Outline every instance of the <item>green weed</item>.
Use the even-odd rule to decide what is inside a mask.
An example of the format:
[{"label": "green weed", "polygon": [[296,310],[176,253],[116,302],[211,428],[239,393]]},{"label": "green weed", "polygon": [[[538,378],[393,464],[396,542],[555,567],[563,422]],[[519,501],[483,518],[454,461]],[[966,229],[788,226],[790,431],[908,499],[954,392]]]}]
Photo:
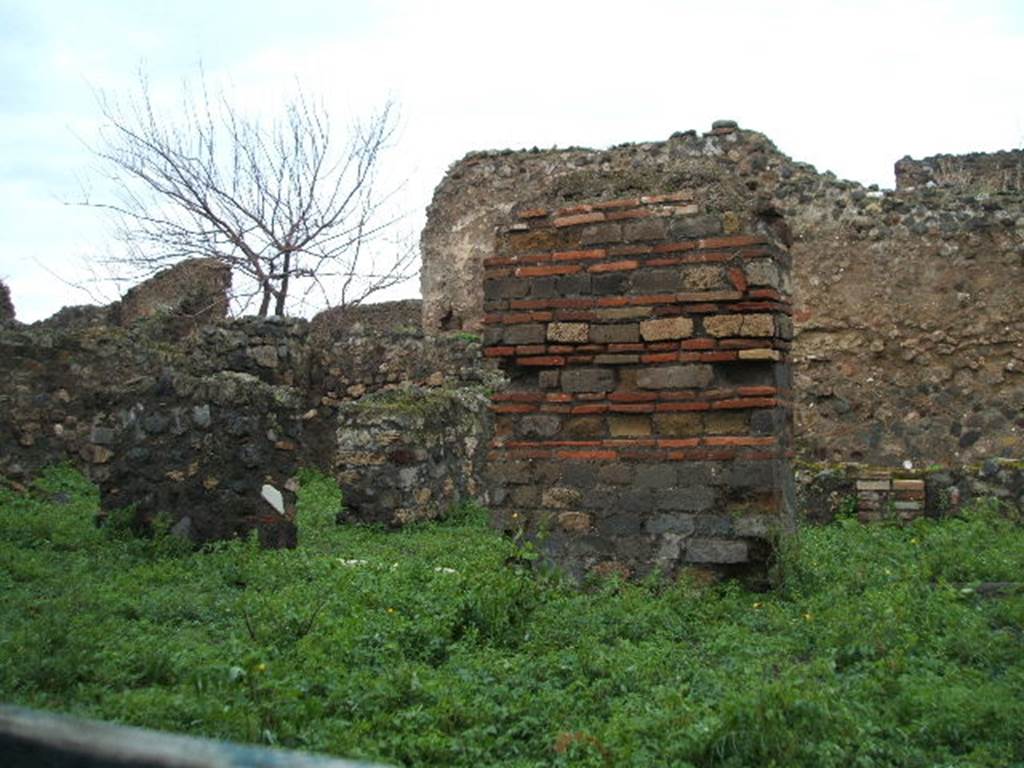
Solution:
[{"label": "green weed", "polygon": [[180,546],[159,523],[147,539],[118,535],[96,526],[97,492],[67,466],[48,472],[26,494],[0,489],[0,698],[14,703],[193,734],[302,748],[402,765],[473,766],[1005,766],[1024,762],[1024,593],[1011,587],[994,596],[985,584],[1019,581],[1024,570],[1024,531],[1003,509],[981,507],[955,519],[866,527],[847,517],[825,527],[804,529],[782,547],[775,590],[756,595],[735,584],[708,586],[686,579],[632,584],[609,578],[581,588],[522,566],[533,555],[489,529],[486,509],[466,504],[444,521],[420,524],[395,532],[337,522],[343,499],[331,480],[304,472],[298,507],[299,549],[265,552],[250,538],[194,549]]}]

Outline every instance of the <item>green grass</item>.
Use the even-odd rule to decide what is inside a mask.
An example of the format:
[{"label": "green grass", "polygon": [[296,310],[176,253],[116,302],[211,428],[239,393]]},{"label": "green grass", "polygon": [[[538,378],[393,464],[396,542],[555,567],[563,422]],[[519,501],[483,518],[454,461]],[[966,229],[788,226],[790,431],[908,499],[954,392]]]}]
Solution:
[{"label": "green grass", "polygon": [[575,586],[523,566],[522,551],[487,528],[485,512],[468,507],[456,520],[393,532],[333,524],[339,494],[325,479],[307,474],[299,503],[300,547],[293,551],[262,551],[241,540],[194,553],[167,536],[137,540],[115,526],[96,528],[97,492],[74,472],[51,470],[26,495],[0,490],[0,700],[190,734],[288,746],[405,765],[470,766],[1005,766],[1024,762],[1024,595],[986,599],[972,588],[982,581],[1019,581],[1024,570],[1024,530],[994,509],[978,509],[963,518],[867,528],[849,520],[802,531],[782,552],[776,591],[755,595],[734,584],[703,587],[691,581],[629,585],[612,579]]}]

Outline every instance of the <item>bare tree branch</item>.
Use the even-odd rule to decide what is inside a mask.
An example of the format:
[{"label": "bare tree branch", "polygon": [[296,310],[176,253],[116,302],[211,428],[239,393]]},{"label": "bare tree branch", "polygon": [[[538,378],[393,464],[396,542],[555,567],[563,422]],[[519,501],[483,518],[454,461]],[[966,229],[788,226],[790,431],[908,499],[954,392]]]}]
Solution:
[{"label": "bare tree branch", "polygon": [[241,113],[224,94],[212,98],[202,77],[195,95],[185,87],[180,113],[161,115],[154,107],[147,78],[140,73],[138,92],[123,104],[105,94],[98,94],[98,106],[106,123],[94,150],[115,190],[114,199],[81,203],[113,214],[126,252],[113,260],[148,274],[188,257],[215,258],[230,266],[242,284],[236,286],[236,305],[244,307],[259,296],[259,313],[281,315],[317,294],[329,305],[353,305],[416,274],[417,253],[412,238],[388,243],[385,235],[393,234],[401,217],[389,213],[396,190],[380,193],[377,185],[380,162],[395,132],[395,110],[391,103],[350,129],[343,142],[336,142],[324,104],[299,92],[269,125]]}]

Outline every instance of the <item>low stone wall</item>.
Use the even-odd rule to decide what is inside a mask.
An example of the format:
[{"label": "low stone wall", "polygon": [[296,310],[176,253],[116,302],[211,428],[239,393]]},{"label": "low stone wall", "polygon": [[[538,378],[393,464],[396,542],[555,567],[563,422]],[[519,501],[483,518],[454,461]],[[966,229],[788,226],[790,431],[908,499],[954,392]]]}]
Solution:
[{"label": "low stone wall", "polygon": [[[122,388],[117,406],[94,416],[88,451],[91,463],[103,465],[100,485],[104,509],[135,508],[140,524],[150,523],[155,515],[167,516],[179,534],[200,541],[223,539],[256,529],[265,546],[295,546],[294,520],[299,450],[303,440],[303,394],[294,388],[266,385],[248,374],[223,372],[204,377],[166,372],[155,380],[146,378]],[[276,491],[263,491],[268,484]]]},{"label": "low stone wall", "polygon": [[855,514],[864,522],[883,520],[907,521],[921,516],[936,517],[957,514],[963,506],[991,499],[1010,510],[1024,511],[1024,464],[1017,460],[990,459],[979,464],[954,467],[933,467],[919,470],[876,467],[859,464],[824,465],[809,463],[798,464],[796,473],[799,507],[805,518],[813,522],[829,522],[837,516]]},{"label": "low stone wall", "polygon": [[502,526],[535,536],[548,557],[577,575],[596,570],[642,575],[656,568],[671,574],[683,563],[725,570],[763,568],[770,554],[772,536],[793,526],[789,373],[788,256],[768,234],[720,234],[725,225],[708,201],[685,192],[601,202],[553,210],[525,209],[499,239],[498,255],[485,260],[485,355],[501,361],[511,387],[494,395],[495,438],[488,468],[494,510]]},{"label": "low stone wall", "polygon": [[398,526],[415,521],[443,517],[456,499],[486,499],[486,489],[479,485],[490,437],[489,401],[480,388],[438,389],[408,387],[383,391],[337,406],[336,445],[332,455],[332,471],[342,488],[347,489],[345,499],[346,513],[359,520]]},{"label": "low stone wall", "polygon": [[951,187],[963,192],[985,193],[1024,192],[1024,149],[989,153],[974,153],[963,155],[941,154],[917,160],[907,156],[895,163],[896,189],[903,190],[931,187]]},{"label": "low stone wall", "polygon": [[[326,345],[303,319],[245,318],[196,325],[193,318],[169,309],[121,327],[117,306],[66,310],[44,323],[0,329],[0,355],[7,373],[0,381],[0,474],[19,485],[47,465],[67,460],[82,467],[100,487],[104,510],[133,506],[140,526],[167,514],[180,532],[200,541],[257,528],[266,544],[288,545],[294,541],[293,516],[297,469],[308,465],[336,475],[350,504],[348,519],[400,523],[440,516],[453,504],[478,492],[474,482],[487,446],[479,390],[494,383],[495,374],[484,369],[479,341],[467,335],[427,339],[411,331],[363,333],[358,325],[347,326]],[[374,458],[365,466],[343,460],[361,438],[373,445]],[[274,486],[273,504],[264,497],[264,485]],[[389,512],[381,499],[398,502]],[[389,451],[385,436],[397,434]]]},{"label": "low stone wall", "polygon": [[379,333],[390,334],[394,333],[415,334],[421,330],[422,310],[422,301],[417,299],[409,299],[371,304],[360,304],[353,307],[336,307],[321,312],[313,319],[311,330],[313,334],[326,339],[349,335],[362,335]]},{"label": "low stone wall", "polygon": [[310,390],[318,395],[320,403],[329,405],[361,398],[369,392],[410,384],[428,388],[494,385],[497,381],[496,376],[482,365],[480,338],[471,334],[444,335],[427,338],[421,332],[405,330],[389,332],[345,333],[322,342],[314,329],[310,336]]}]

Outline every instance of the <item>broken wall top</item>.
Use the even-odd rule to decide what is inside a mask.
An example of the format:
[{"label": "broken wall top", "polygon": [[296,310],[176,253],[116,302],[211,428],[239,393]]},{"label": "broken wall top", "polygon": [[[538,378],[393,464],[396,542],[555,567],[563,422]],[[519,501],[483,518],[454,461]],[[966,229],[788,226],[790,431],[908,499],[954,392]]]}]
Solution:
[{"label": "broken wall top", "polygon": [[941,187],[950,188],[961,192],[997,194],[1002,193],[1024,193],[1024,149],[989,153],[972,153],[964,155],[941,154],[917,160],[907,156],[898,161],[895,166],[896,186],[898,190]]},{"label": "broken wall top", "polygon": [[[1018,191],[988,192],[951,184],[953,173],[932,185],[886,192],[823,173],[780,152],[764,135],[724,122],[706,134],[679,133],[662,142],[625,145],[605,150],[496,151],[471,153],[452,167],[435,192],[422,240],[425,332],[479,328],[483,319],[484,260],[495,253],[495,227],[512,224],[522,209],[567,207],[577,203],[656,194],[681,189],[692,189],[706,214],[718,215],[724,226],[775,231],[791,241],[795,334],[793,351],[797,444],[800,455],[813,460],[860,461],[891,466],[965,463],[994,456],[1024,456],[1024,323],[1024,296],[1017,287],[1024,282],[1024,194]],[[965,156],[964,163],[983,169],[987,156]]]},{"label": "broken wall top", "polygon": [[[954,233],[1012,235],[1024,240],[1024,197],[1019,184],[1002,184],[1008,192],[994,203],[984,191],[962,186],[919,185],[914,189],[883,191],[818,171],[810,164],[793,161],[761,133],[735,127],[730,121],[719,121],[711,131],[701,134],[694,131],[678,132],[665,141],[622,145],[605,150],[577,148],[542,150],[472,152],[453,165],[436,189],[421,240],[423,264],[421,282],[424,327],[427,333],[457,329],[478,330],[482,321],[482,260],[493,253],[495,227],[513,222],[516,211],[526,208],[567,206],[575,202],[664,193],[684,188],[693,190],[709,209],[733,214],[741,227],[750,222],[786,222],[796,242],[838,233],[870,242],[910,237],[948,240]],[[897,164],[898,178],[906,178],[906,161]],[[1018,153],[998,153],[1019,164]],[[987,167],[983,160],[971,160],[970,167]],[[929,158],[916,164],[927,165],[937,158]],[[964,156],[994,159],[998,155]]]}]

